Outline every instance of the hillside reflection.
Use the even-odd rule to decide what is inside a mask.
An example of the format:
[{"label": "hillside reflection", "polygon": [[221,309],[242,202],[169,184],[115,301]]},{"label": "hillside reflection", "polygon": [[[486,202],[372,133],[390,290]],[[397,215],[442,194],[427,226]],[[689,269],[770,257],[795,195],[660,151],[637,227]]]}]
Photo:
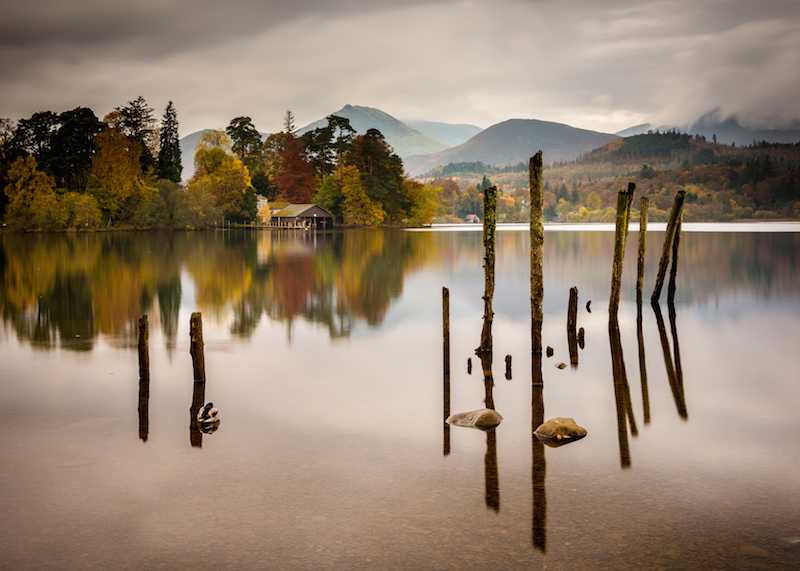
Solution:
[{"label": "hillside reflection", "polygon": [[[344,232],[327,234],[251,232],[163,233],[118,233],[51,235],[4,234],[0,251],[0,312],[5,325],[13,329],[17,337],[40,349],[91,350],[100,334],[114,347],[135,347],[137,340],[136,320],[144,313],[150,314],[152,326],[159,325],[168,346],[174,348],[181,302],[191,304],[190,310],[202,311],[210,319],[229,323],[234,336],[249,337],[264,316],[289,325],[298,317],[326,327],[332,337],[347,337],[358,320],[379,326],[391,303],[401,294],[405,275],[423,263],[433,250],[430,235],[413,235],[403,232]],[[194,299],[186,299],[184,288],[190,290]]]},{"label": "hillside reflection", "polygon": [[[415,232],[375,230],[325,233],[213,232],[58,234],[5,234],[0,237],[0,313],[6,328],[12,329],[17,338],[45,351],[58,347],[75,351],[90,351],[101,334],[112,347],[135,347],[138,316],[149,313],[152,330],[161,330],[167,347],[175,347],[181,304],[185,310],[203,312],[205,319],[228,325],[233,335],[249,338],[264,318],[285,324],[290,335],[296,319],[321,325],[335,338],[349,336],[357,322],[379,327],[393,301],[401,295],[405,278],[427,264],[471,279],[480,279],[482,250],[479,232]],[[686,232],[681,247],[681,284],[676,302],[698,304],[741,295],[759,298],[800,295],[800,233],[692,233]],[[613,232],[548,231],[544,254],[549,288],[580,282],[586,291],[605,291],[613,247]],[[527,288],[529,250],[527,232],[499,232],[497,238],[497,280],[511,280]],[[517,300],[500,298],[494,310],[498,313],[517,311]],[[658,248],[649,248],[646,267],[652,273]],[[632,272],[623,275],[623,292],[633,292]],[[653,275],[645,275],[645,283],[652,283]],[[546,306],[545,311],[564,310]]]}]

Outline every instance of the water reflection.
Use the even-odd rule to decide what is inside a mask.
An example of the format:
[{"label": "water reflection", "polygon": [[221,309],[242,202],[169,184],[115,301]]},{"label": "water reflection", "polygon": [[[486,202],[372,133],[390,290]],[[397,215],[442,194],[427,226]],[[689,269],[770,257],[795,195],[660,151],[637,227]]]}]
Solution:
[{"label": "water reflection", "polygon": [[140,378],[139,385],[138,409],[137,409],[139,421],[139,437],[143,442],[147,442],[149,434],[149,406],[150,384],[149,378]]},{"label": "water reflection", "polygon": [[659,332],[667,375],[675,403],[678,414],[681,419],[688,420],[688,414],[683,386],[683,376],[680,361],[680,352],[679,348],[676,324],[676,316],[674,304],[668,304],[669,316],[673,343],[674,359],[670,346],[660,306],[657,302],[652,305],[655,315]]},{"label": "water reflection", "polygon": [[621,468],[631,468],[631,457],[628,436],[629,427],[632,436],[638,436],[638,431],[634,416],[621,342],[619,327],[616,315],[612,315],[609,327],[609,334],[611,351],[617,421],[617,426]]},{"label": "water reflection", "polygon": [[544,421],[544,407],[543,390],[544,386],[542,372],[542,355],[534,352],[532,356],[532,419],[531,424],[532,450],[532,542],[535,548],[543,552],[546,552],[546,534],[547,504],[545,484],[546,476],[545,444],[537,438],[534,432]]},{"label": "water reflection", "polygon": [[[114,347],[134,347],[136,339],[136,319],[146,312],[154,317],[151,327],[159,326],[167,348],[175,347],[181,301],[228,325],[235,336],[250,337],[264,317],[285,323],[290,336],[293,322],[297,318],[325,326],[331,337],[348,337],[358,321],[379,326],[392,302],[403,292],[403,282],[410,273],[430,262],[459,271],[480,258],[480,234],[476,233],[380,231],[346,231],[323,233],[236,232],[160,232],[75,234],[5,234],[0,237],[0,316],[19,338],[42,350],[92,351],[98,335],[105,335]],[[682,284],[675,303],[700,303],[741,292],[761,298],[775,294],[798,296],[800,233],[690,233],[684,223],[681,244]],[[585,291],[603,291],[613,248],[613,232],[556,232],[548,231],[544,253],[549,275],[572,281],[580,268]],[[501,232],[497,234],[497,260],[527,259],[529,241],[525,232]],[[502,297],[493,309],[500,314],[513,310]],[[632,291],[633,275],[623,277],[623,291]],[[498,278],[515,272],[501,263]],[[576,356],[571,342],[571,363]]]}]

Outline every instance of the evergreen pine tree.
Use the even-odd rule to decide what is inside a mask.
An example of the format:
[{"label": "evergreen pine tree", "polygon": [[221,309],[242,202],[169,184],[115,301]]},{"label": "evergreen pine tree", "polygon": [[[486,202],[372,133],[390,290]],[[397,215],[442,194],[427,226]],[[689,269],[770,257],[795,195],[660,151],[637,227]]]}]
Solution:
[{"label": "evergreen pine tree", "polygon": [[180,183],[182,176],[182,170],[181,153],[179,141],[177,113],[171,100],[166,109],[162,122],[160,134],[160,147],[157,164],[158,174],[159,178],[169,180],[176,183]]}]

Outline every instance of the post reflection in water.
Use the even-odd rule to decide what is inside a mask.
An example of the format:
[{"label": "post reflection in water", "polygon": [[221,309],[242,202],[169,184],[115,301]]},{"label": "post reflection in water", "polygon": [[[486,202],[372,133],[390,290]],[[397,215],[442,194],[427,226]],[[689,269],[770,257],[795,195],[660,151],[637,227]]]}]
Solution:
[{"label": "post reflection in water", "polygon": [[[487,507],[497,512],[500,510],[500,499],[496,428],[492,428],[486,431],[486,442],[487,446],[484,463],[485,471],[485,498]],[[479,352],[480,359],[484,376],[485,400],[485,407],[494,410],[493,390],[494,384],[492,370],[492,349]],[[491,331],[488,335],[490,348],[491,346]]]},{"label": "post reflection in water", "polygon": [[670,349],[669,342],[660,306],[657,302],[652,304],[656,318],[663,351],[664,359],[668,378],[678,414],[681,419],[688,420],[688,414],[683,386],[683,381],[676,325],[676,318],[674,304],[669,304],[669,315],[674,348],[674,361]]},{"label": "post reflection in water", "polygon": [[609,325],[609,332],[612,361],[612,367],[617,418],[618,435],[621,467],[628,468],[632,465],[628,438],[628,426],[632,436],[638,436],[638,431],[634,418],[628,382],[625,367],[618,323],[614,314]]},{"label": "post reflection in water", "polygon": [[535,548],[545,553],[546,549],[546,533],[547,505],[545,485],[546,471],[545,444],[536,437],[534,432],[544,421],[543,379],[542,372],[542,355],[534,352],[532,356],[532,420],[531,425],[532,447],[532,542]]},{"label": "post reflection in water", "polygon": [[205,405],[205,394],[206,382],[193,382],[193,392],[190,410],[190,442],[192,447],[202,448],[203,434],[200,429],[197,417],[200,410]]},{"label": "post reflection in water", "polygon": [[639,366],[643,406],[644,425],[650,424],[650,412],[649,393],[647,379],[645,352],[643,332],[642,304],[640,298],[637,302],[637,332],[638,348]]},{"label": "post reflection in water", "polygon": [[149,386],[150,382],[149,378],[140,378],[139,385],[138,411],[139,425],[139,438],[144,442],[148,441],[149,429]]}]

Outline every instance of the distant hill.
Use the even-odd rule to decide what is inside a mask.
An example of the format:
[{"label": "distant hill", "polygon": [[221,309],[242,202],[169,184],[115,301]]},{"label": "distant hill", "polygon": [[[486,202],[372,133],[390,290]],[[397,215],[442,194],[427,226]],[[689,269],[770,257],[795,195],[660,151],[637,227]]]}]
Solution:
[{"label": "distant hill", "polygon": [[772,143],[795,143],[800,141],[800,123],[796,123],[789,129],[754,129],[746,127],[740,124],[737,118],[731,117],[723,120],[718,110],[705,115],[690,125],[662,125],[657,127],[649,123],[639,125],[614,133],[622,137],[628,137],[657,131],[662,133],[675,130],[679,132],[694,135],[699,134],[711,142],[716,134],[716,142],[730,145],[749,146],[754,141]]},{"label": "distant hill", "polygon": [[618,137],[628,137],[640,134],[646,134],[650,130],[655,128],[649,123],[646,123],[631,127],[615,133]]},{"label": "distant hill", "polygon": [[412,177],[429,171],[436,166],[454,163],[479,161],[487,164],[501,166],[525,162],[539,150],[543,150],[543,158],[546,163],[563,160],[575,160],[582,154],[619,138],[615,135],[574,128],[564,124],[530,119],[511,119],[485,129],[466,142],[456,147],[426,156],[413,156],[404,160],[405,172]]},{"label": "distant hill", "polygon": [[452,146],[457,146],[467,141],[475,135],[484,129],[473,125],[465,124],[452,124],[420,120],[402,120],[405,124],[425,135]]},{"label": "distant hill", "polygon": [[[449,148],[449,145],[413,129],[404,123],[382,111],[368,107],[347,105],[340,110],[331,114],[349,119],[351,126],[356,130],[357,134],[364,134],[371,128],[378,129],[398,156],[404,159],[409,156],[430,154]],[[298,135],[314,129],[323,127],[327,125],[327,119],[323,118],[298,130]]]},{"label": "distant hill", "polygon": [[693,135],[697,133],[711,141],[715,134],[718,143],[735,144],[740,146],[751,145],[754,141],[758,142],[765,141],[769,143],[795,143],[800,141],[800,124],[797,128],[788,130],[766,129],[752,129],[742,126],[735,117],[721,121],[717,112],[712,112],[703,117],[683,131]]}]

